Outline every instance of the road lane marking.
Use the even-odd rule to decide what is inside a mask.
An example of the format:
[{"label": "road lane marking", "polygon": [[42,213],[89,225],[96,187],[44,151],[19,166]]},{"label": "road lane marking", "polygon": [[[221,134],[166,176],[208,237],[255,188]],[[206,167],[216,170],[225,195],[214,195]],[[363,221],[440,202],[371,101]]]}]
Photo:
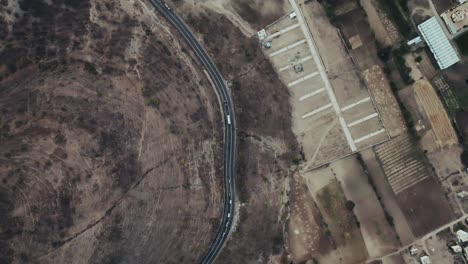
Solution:
[{"label": "road lane marking", "polygon": [[306,114],[303,115],[302,118],[303,119],[307,118],[318,113],[331,107],[332,107],[332,104],[330,103],[328,104],[323,106]]},{"label": "road lane marking", "polygon": [[362,137],[355,140],[354,143],[358,143],[373,137],[378,135],[384,132],[385,130],[386,129],[381,129],[379,130]]},{"label": "road lane marking", "polygon": [[277,51],[273,52],[268,56],[273,57],[282,53],[288,50],[298,46],[304,43],[306,43],[306,39],[302,39],[304,40],[301,40],[297,42],[287,46],[288,47],[285,47]]},{"label": "road lane marking", "polygon": [[347,125],[348,127],[349,128],[359,124],[366,121],[378,116],[377,112],[372,114],[355,121],[350,123]]},{"label": "road lane marking", "polygon": [[342,113],[343,112],[352,108],[360,104],[365,102],[370,101],[370,97],[366,97],[368,98],[365,98],[349,105],[345,107],[341,108]]},{"label": "road lane marking", "polygon": [[279,31],[274,33],[274,34],[267,36],[267,38],[265,39],[269,40],[275,37],[292,30],[300,26],[300,24],[298,23],[296,24],[295,24]]},{"label": "road lane marking", "polygon": [[306,61],[313,58],[313,57],[309,55],[310,56],[307,56],[301,59],[296,62],[286,66],[280,68],[279,71],[280,72],[281,72],[290,68],[295,64],[298,64]]},{"label": "road lane marking", "polygon": [[299,101],[302,101],[313,96],[322,92],[325,91],[325,88],[321,88],[317,90],[303,96],[299,98]]},{"label": "road lane marking", "polygon": [[289,87],[291,87],[300,83],[315,76],[319,74],[319,72],[315,72],[313,73],[312,73],[301,78],[289,83],[288,86]]}]

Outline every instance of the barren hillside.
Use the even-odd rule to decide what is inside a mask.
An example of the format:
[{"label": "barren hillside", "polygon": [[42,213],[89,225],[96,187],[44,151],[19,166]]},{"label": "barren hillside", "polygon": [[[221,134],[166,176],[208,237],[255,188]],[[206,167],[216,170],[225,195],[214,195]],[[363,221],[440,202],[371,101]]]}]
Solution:
[{"label": "barren hillside", "polygon": [[2,41],[0,45],[0,181],[0,263],[194,263],[202,256],[211,241],[218,226],[220,210],[222,132],[217,99],[209,82],[178,37],[167,24],[150,9],[147,2],[136,0],[81,0],[2,0],[0,4],[0,34]]}]

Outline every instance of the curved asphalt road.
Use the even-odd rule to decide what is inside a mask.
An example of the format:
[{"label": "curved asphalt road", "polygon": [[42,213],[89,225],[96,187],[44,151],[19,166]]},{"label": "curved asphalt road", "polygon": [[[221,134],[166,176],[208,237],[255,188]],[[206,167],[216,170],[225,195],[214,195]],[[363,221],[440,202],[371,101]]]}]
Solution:
[{"label": "curved asphalt road", "polygon": [[233,223],[233,219],[235,206],[235,185],[234,181],[235,157],[236,140],[235,127],[235,116],[232,99],[227,88],[226,84],[219,71],[211,60],[209,56],[183,21],[163,2],[159,0],[150,0],[153,6],[160,11],[169,22],[176,28],[199,59],[209,74],[215,86],[217,94],[222,102],[222,106],[224,125],[224,190],[224,206],[222,220],[218,231],[215,238],[207,252],[200,263],[212,263],[219,254],[228,236]]}]

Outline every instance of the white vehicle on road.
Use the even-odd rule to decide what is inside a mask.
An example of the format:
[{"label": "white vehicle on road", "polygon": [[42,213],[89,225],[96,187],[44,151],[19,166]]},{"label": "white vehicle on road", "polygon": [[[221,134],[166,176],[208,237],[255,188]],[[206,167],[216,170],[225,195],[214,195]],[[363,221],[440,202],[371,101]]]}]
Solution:
[{"label": "white vehicle on road", "polygon": [[229,113],[227,116],[226,115],[228,125],[231,125],[231,121]]}]

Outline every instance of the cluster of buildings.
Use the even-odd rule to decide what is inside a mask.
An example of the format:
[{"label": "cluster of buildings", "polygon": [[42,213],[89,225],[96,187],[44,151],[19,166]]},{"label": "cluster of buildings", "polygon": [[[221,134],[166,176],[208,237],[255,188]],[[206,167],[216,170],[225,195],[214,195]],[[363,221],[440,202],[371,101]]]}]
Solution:
[{"label": "cluster of buildings", "polygon": [[[466,261],[468,261],[468,233],[464,230],[460,229],[456,231],[456,238],[448,244],[449,249],[450,249],[453,254],[462,254]],[[425,254],[421,256],[419,253],[419,249],[415,246],[411,246],[409,249],[409,252],[411,256],[418,257],[421,264],[432,264],[432,262],[429,256]]]},{"label": "cluster of buildings", "polygon": [[466,261],[467,259],[468,261],[468,232],[467,232],[464,230],[461,229],[456,231],[456,236],[457,238],[456,242],[452,243],[450,246],[451,251],[455,254],[462,253]]}]

